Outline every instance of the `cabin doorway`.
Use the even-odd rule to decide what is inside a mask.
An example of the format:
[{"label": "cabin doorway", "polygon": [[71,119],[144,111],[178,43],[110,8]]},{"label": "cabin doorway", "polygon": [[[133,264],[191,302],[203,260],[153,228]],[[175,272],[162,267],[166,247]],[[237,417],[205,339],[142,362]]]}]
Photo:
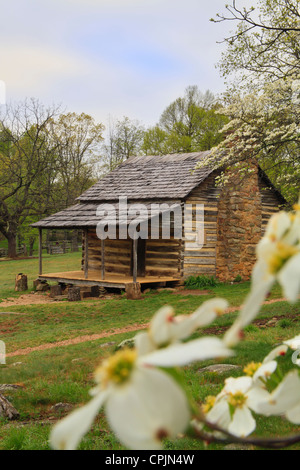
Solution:
[{"label": "cabin doorway", "polygon": [[[146,240],[144,239],[139,238],[137,241],[137,277],[145,277],[146,259]],[[133,274],[133,242],[132,240],[131,253],[131,262],[130,271],[131,277]]]}]

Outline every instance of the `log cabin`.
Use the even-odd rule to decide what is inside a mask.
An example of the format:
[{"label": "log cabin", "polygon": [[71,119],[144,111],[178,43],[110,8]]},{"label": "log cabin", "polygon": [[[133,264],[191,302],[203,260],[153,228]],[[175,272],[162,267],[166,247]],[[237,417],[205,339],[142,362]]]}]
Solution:
[{"label": "log cabin", "polygon": [[[197,163],[207,156],[208,152],[191,153],[156,156],[139,156],[130,158],[81,195],[73,206],[33,224],[40,231],[39,279],[77,285],[95,285],[125,289],[129,285],[148,286],[181,284],[187,277],[202,275],[218,278],[222,282],[233,281],[238,276],[245,280],[249,279],[255,260],[255,247],[263,234],[269,217],[287,203],[258,165],[253,164],[244,176],[232,171],[226,184],[221,187],[216,185],[216,179],[221,173],[221,169],[212,169],[206,166],[196,169]],[[79,229],[83,231],[82,263],[75,272],[42,273],[42,231],[46,229]]]}]

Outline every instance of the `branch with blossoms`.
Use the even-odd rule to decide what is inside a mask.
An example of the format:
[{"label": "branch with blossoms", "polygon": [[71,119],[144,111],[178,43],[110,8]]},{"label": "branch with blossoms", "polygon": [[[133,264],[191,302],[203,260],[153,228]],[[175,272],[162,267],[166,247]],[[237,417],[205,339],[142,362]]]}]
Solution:
[{"label": "branch with blossoms", "polygon": [[[261,447],[271,449],[282,449],[298,443],[300,442],[300,434],[297,434],[289,436],[274,438],[258,438],[254,437],[246,438],[241,438],[234,435],[226,431],[218,426],[208,422],[203,421],[210,430],[216,432],[214,434],[198,429],[195,426],[194,431],[197,437],[208,444],[212,443],[212,442],[225,445],[232,444],[241,444],[243,445]],[[217,433],[224,436],[223,438],[215,436]]]},{"label": "branch with blossoms", "polygon": [[210,151],[205,158],[198,162],[196,168],[203,168],[208,167],[222,172],[217,181],[217,186],[223,186],[228,182],[230,172],[234,169],[242,178],[244,173],[249,172],[254,162],[258,163],[262,170],[266,172],[276,187],[280,187],[283,194],[289,202],[294,203],[299,191],[299,156],[300,134],[300,83],[299,74],[295,74],[287,79],[265,84],[261,92],[255,90],[244,96],[229,91],[224,107],[218,110],[231,120],[219,131],[224,135],[224,140]]},{"label": "branch with blossoms", "polygon": [[[300,289],[300,200],[291,213],[280,212],[270,219],[265,235],[257,247],[257,261],[253,269],[251,290],[238,317],[222,339],[212,336],[188,340],[197,329],[208,325],[228,310],[227,300],[216,298],[205,302],[191,315],[175,316],[173,309],[167,306],[160,309],[154,316],[147,331],[135,335],[135,348],[121,350],[104,361],[94,373],[96,385],[91,391],[92,398],[88,404],[74,411],[55,425],[50,436],[51,448],[66,450],[76,449],[84,435],[88,432],[100,409],[104,409],[110,427],[122,444],[129,449],[161,449],[165,438],[171,439],[191,428],[197,438],[210,442],[236,442],[271,448],[285,447],[300,441],[300,434],[277,438],[248,437],[256,430],[256,422],[253,413],[265,416],[282,416],[293,424],[300,425],[300,377],[298,368],[290,370],[284,376],[279,365],[280,359],[300,349],[300,335],[284,342],[269,353],[261,363],[250,362],[244,369],[245,376],[226,379],[223,390],[215,397],[208,396],[204,405],[200,409],[192,401],[177,369],[197,361],[234,356],[234,348],[243,338],[243,329],[253,321],[276,281],[280,284],[288,301],[294,303],[298,300]],[[300,367],[300,359],[294,359],[293,364]]]}]

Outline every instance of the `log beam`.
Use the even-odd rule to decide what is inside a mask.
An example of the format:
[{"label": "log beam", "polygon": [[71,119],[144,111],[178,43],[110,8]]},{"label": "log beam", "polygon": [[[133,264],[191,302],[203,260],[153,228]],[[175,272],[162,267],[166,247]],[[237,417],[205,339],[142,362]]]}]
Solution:
[{"label": "log beam", "polygon": [[136,283],[137,281],[137,276],[138,262],[137,258],[138,246],[138,239],[134,239],[133,242],[133,283]]},{"label": "log beam", "polygon": [[101,280],[104,280],[105,278],[105,244],[104,240],[101,240]]},{"label": "log beam", "polygon": [[39,275],[42,275],[42,230],[43,229],[39,228]]},{"label": "log beam", "polygon": [[85,245],[84,268],[84,273],[85,279],[88,279],[89,260],[88,258],[89,258],[88,240],[88,229],[86,229],[85,232]]}]

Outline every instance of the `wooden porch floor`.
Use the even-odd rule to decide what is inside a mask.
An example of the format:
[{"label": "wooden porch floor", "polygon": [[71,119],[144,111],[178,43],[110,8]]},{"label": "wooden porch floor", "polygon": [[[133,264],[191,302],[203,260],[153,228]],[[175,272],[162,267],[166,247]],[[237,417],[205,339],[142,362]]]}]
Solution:
[{"label": "wooden porch floor", "polygon": [[[96,285],[110,287],[125,288],[126,284],[132,283],[134,279],[130,276],[121,276],[110,274],[106,274],[104,280],[101,279],[101,272],[89,270],[87,279],[86,279],[83,271],[62,272],[56,273],[50,273],[39,275],[38,279],[43,280],[81,285]],[[137,282],[141,284],[152,284],[166,282],[175,282],[181,279],[178,277],[168,277],[164,276],[160,277],[152,276],[146,276],[144,277],[138,277]]]}]

